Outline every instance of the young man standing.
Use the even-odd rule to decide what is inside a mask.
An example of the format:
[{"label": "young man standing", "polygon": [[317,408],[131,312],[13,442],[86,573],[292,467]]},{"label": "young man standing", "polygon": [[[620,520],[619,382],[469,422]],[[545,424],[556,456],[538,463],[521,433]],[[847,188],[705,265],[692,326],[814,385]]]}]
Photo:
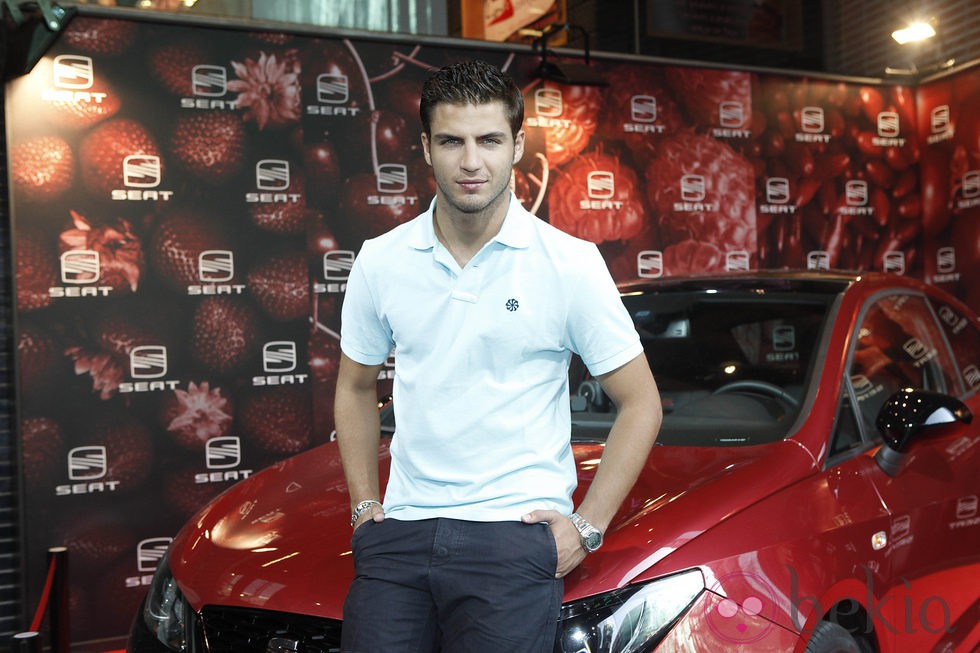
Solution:
[{"label": "young man standing", "polygon": [[[658,392],[635,330],[596,246],[562,233],[524,210],[510,190],[512,168],[524,153],[523,99],[513,80],[491,65],[471,60],[443,68],[426,81],[421,98],[422,144],[437,183],[436,198],[426,213],[363,245],[350,274],[342,315],[341,360],[336,399],[337,435],[351,499],[355,577],[345,604],[342,651],[365,653],[552,651],[563,588],[561,579],[595,548],[640,471],[659,430],[661,411]],[[619,410],[594,481],[577,512],[570,501],[577,477],[570,442],[568,367],[572,352],[579,354]],[[377,374],[393,348],[397,357],[393,394],[397,428],[391,444],[391,471],[382,506],[378,470],[379,419],[376,391]]]}]

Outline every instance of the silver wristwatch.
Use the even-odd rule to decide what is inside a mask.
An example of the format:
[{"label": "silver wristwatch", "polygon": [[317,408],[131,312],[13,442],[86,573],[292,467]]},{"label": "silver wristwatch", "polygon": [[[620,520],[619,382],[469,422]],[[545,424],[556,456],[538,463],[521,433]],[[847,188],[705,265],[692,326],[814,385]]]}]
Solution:
[{"label": "silver wristwatch", "polygon": [[367,500],[359,503],[354,507],[350,522],[352,529],[360,518],[360,517],[376,505],[380,507],[382,505],[378,500]]},{"label": "silver wristwatch", "polygon": [[582,546],[587,553],[591,553],[599,549],[603,541],[603,536],[600,530],[593,526],[576,512],[570,515],[570,519],[579,532]]}]

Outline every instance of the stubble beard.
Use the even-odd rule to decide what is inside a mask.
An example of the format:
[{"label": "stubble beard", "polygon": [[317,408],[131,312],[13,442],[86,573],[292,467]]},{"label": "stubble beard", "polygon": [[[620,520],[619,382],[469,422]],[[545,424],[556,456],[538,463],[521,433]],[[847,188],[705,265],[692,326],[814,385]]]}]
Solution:
[{"label": "stubble beard", "polygon": [[[477,218],[485,215],[489,217],[495,214],[501,207],[510,204],[506,201],[509,196],[509,183],[504,184],[490,197],[485,201],[480,201],[480,198],[463,194],[455,195],[446,191],[445,185],[437,183],[441,197],[455,215]],[[454,197],[459,198],[458,202]]]}]

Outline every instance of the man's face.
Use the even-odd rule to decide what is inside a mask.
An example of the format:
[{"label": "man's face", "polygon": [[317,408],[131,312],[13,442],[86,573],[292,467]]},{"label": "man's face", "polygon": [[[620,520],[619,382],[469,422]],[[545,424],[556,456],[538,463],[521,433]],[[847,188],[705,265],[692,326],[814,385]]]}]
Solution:
[{"label": "man's face", "polygon": [[422,142],[426,160],[432,167],[437,186],[438,208],[463,214],[476,214],[506,209],[512,167],[522,157],[524,145],[524,132],[520,131],[515,138],[512,134],[503,103],[494,102],[480,105],[437,104],[432,113],[430,123],[431,136],[422,133]]}]

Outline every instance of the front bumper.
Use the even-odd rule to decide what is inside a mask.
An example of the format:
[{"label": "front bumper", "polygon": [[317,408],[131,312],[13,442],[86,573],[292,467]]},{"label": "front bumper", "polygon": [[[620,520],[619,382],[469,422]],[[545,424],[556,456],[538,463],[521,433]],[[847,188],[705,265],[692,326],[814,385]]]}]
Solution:
[{"label": "front bumper", "polygon": [[[187,653],[265,653],[278,650],[302,651],[306,653],[339,653],[341,621],[260,610],[208,606],[195,617],[195,635],[185,649]],[[738,605],[710,591],[703,591],[666,634],[655,650],[659,652],[709,652],[735,650],[793,651],[799,643],[799,635],[768,620],[756,611],[757,605],[746,600],[745,605]],[[126,653],[174,653],[160,642],[145,625],[142,605],[132,626]]]},{"label": "front bumper", "polygon": [[[194,619],[193,633],[184,650],[188,653],[265,653],[271,651],[301,651],[305,653],[340,653],[341,621],[294,614],[251,609],[207,606]],[[160,642],[144,623],[142,605],[132,626],[126,653],[175,653]]]}]

